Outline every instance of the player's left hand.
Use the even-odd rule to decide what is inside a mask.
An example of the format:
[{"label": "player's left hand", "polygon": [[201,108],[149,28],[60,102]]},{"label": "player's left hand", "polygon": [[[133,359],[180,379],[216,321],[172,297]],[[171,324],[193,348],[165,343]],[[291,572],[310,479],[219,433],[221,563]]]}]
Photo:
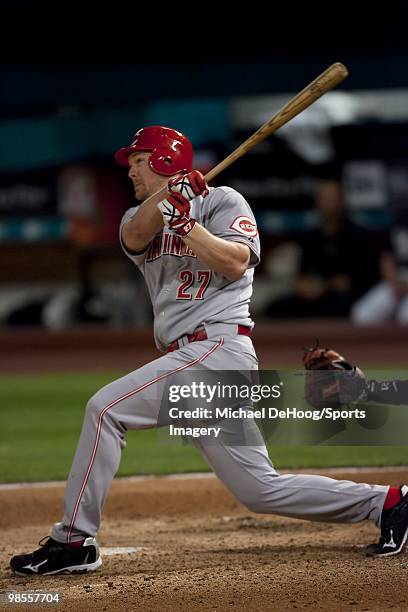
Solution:
[{"label": "player's left hand", "polygon": [[200,171],[196,170],[193,170],[184,175],[179,175],[169,180],[168,187],[169,192],[174,193],[179,193],[189,200],[201,195],[203,198],[209,193],[209,189],[204,177]]},{"label": "player's left hand", "polygon": [[190,217],[191,206],[190,201],[180,193],[176,192],[174,193],[168,194],[167,198],[157,204],[158,207],[163,217],[164,224],[175,231],[178,235],[183,236],[187,235],[191,231],[195,224],[195,220]]}]

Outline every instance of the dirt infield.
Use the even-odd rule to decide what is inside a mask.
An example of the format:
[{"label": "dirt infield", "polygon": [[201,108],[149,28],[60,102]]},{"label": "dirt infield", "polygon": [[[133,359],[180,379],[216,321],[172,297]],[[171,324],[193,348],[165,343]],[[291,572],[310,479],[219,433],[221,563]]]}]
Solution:
[{"label": "dirt infield", "polygon": [[[307,522],[251,513],[238,503],[215,478],[205,477],[200,479],[181,479],[160,478],[134,482],[118,480],[114,482],[105,508],[103,525],[98,538],[103,547],[130,546],[142,547],[141,551],[124,555],[105,556],[102,569],[87,575],[26,578],[13,576],[8,567],[9,558],[13,553],[31,550],[48,531],[51,523],[60,518],[63,490],[61,486],[0,490],[0,592],[11,589],[22,591],[33,589],[43,592],[58,591],[64,594],[64,603],[54,606],[33,606],[35,610],[116,611],[132,610],[155,611],[191,611],[230,610],[237,611],[334,610],[373,611],[408,610],[407,580],[408,558],[404,555],[388,559],[367,559],[363,546],[377,539],[378,530],[370,523],[339,525]],[[337,473],[335,477],[397,485],[408,478],[408,470],[395,472]],[[1,610],[25,610],[29,608],[6,605]]]}]

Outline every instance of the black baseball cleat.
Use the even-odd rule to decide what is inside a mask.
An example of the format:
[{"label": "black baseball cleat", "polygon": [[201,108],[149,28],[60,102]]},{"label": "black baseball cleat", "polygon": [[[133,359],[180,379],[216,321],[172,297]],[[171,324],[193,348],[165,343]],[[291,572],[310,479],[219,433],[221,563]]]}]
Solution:
[{"label": "black baseball cleat", "polygon": [[61,573],[83,573],[95,570],[102,564],[98,546],[94,537],[90,537],[86,538],[81,546],[74,547],[58,542],[48,536],[46,540],[43,544],[44,538],[39,542],[40,548],[31,553],[19,555],[12,557],[10,561],[10,565],[14,572],[19,575],[51,575]]},{"label": "black baseball cleat", "polygon": [[401,500],[394,506],[387,510],[383,511],[381,519],[381,535],[378,544],[372,544],[366,548],[367,556],[371,556],[382,557],[395,555],[402,552],[407,540],[408,534],[408,486],[404,485],[400,487],[401,495]]}]

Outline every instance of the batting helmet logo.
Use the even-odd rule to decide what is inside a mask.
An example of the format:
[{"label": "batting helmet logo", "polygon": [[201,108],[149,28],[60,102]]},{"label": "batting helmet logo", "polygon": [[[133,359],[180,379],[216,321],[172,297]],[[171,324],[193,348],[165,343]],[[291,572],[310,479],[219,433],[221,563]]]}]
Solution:
[{"label": "batting helmet logo", "polygon": [[134,136],[130,146],[119,149],[115,154],[115,159],[120,165],[128,166],[128,159],[131,154],[138,152],[151,152],[149,160],[149,164],[152,170],[157,173],[166,176],[171,176],[180,173],[192,171],[192,163],[193,151],[192,146],[188,138],[181,133],[171,128],[160,126],[149,126],[139,130]]},{"label": "batting helmet logo", "polygon": [[258,233],[257,226],[255,222],[249,218],[244,216],[239,216],[241,217],[237,217],[231,225],[230,228],[235,230],[246,236],[251,237],[256,237]]}]

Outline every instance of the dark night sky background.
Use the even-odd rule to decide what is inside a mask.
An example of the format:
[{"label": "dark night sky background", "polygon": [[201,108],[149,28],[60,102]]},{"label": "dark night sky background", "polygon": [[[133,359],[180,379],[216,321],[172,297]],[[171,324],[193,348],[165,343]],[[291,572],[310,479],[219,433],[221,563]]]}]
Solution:
[{"label": "dark night sky background", "polygon": [[4,0],[0,4],[0,117],[46,114],[63,105],[70,104],[79,108],[122,107],[143,103],[151,99],[251,95],[297,91],[335,61],[342,61],[350,69],[350,77],[341,85],[344,90],[408,87],[408,11],[405,2],[400,1],[383,4],[361,1],[323,4],[299,2],[285,5],[274,3],[227,3],[220,5],[179,5],[127,2],[55,2]]},{"label": "dark night sky background", "polygon": [[1,62],[3,66],[15,67],[30,66],[40,68],[52,66],[96,66],[133,65],[137,62],[198,62],[273,60],[290,61],[341,53],[344,60],[352,56],[366,57],[375,55],[392,56],[407,53],[407,3],[402,1],[379,3],[361,1],[317,4],[310,1],[287,4],[260,2],[256,3],[223,3],[222,16],[220,5],[202,4],[179,5],[127,2],[30,2],[18,0],[0,2],[1,25],[0,30]]}]

